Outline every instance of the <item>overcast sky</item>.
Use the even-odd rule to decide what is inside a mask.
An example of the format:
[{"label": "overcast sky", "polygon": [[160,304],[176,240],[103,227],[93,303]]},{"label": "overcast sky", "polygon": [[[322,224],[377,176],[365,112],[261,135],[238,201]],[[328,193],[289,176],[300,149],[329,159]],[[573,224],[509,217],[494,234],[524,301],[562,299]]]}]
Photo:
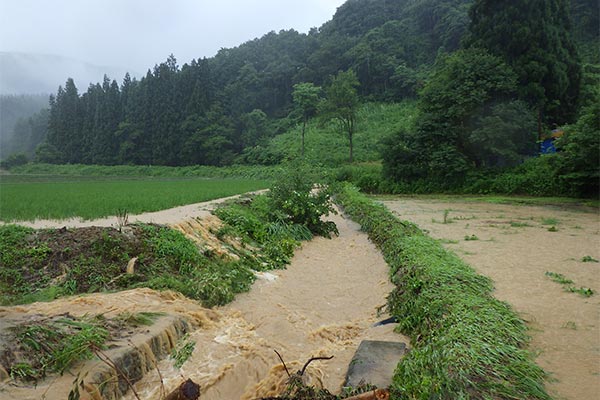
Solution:
[{"label": "overcast sky", "polygon": [[167,58],[173,52],[180,65],[194,58],[213,56],[220,48],[235,46],[271,31],[292,28],[305,33],[312,27],[318,27],[331,18],[344,0],[130,0],[0,0],[0,51],[55,54],[85,61],[98,65],[123,67],[141,73]]}]

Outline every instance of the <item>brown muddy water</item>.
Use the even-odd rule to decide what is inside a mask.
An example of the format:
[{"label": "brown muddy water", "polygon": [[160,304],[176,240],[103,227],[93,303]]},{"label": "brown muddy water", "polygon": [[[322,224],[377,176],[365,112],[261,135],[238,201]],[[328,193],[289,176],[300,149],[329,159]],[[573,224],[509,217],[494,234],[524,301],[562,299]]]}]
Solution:
[{"label": "brown muddy water", "polygon": [[[140,398],[146,400],[160,399],[162,395],[178,386],[184,378],[190,378],[201,385],[201,399],[248,399],[279,394],[287,376],[274,350],[281,354],[291,372],[298,371],[311,356],[335,356],[332,360],[315,362],[307,369],[309,383],[322,385],[334,393],[339,391],[354,353],[360,342],[367,339],[409,342],[407,338],[393,332],[394,325],[372,327],[373,323],[387,316],[378,314],[392,288],[388,278],[389,270],[380,253],[354,222],[337,215],[332,217],[341,234],[333,239],[317,238],[299,248],[287,269],[262,273],[250,292],[240,295],[230,305],[212,310],[203,309],[195,302],[170,292],[160,293],[147,289],[139,289],[113,294],[99,294],[25,306],[0,308],[0,318],[6,319],[38,314],[59,314],[67,311],[74,315],[103,312],[108,317],[124,312],[155,311],[186,318],[197,327],[188,337],[196,343],[192,357],[178,370],[171,358],[158,362],[158,371],[151,371],[134,386]],[[33,387],[19,387],[9,384],[0,384],[0,399],[65,399],[72,386],[74,372]],[[131,391],[124,399],[136,399]]]},{"label": "brown muddy water", "polygon": [[[298,371],[311,356],[334,356],[333,360],[314,362],[308,369],[308,378],[311,383],[321,385],[333,392],[339,391],[353,355],[361,340],[371,339],[409,342],[408,339],[393,332],[393,325],[370,327],[373,323],[386,317],[378,315],[378,309],[384,305],[392,286],[388,278],[388,268],[380,253],[355,223],[339,215],[333,217],[341,236],[332,239],[316,238],[297,251],[288,269],[262,274],[249,293],[239,295],[233,303],[217,310],[223,317],[214,330],[199,329],[190,336],[197,344],[191,359],[178,371],[168,359],[158,364],[166,387],[175,387],[183,376],[200,383],[202,400],[231,399],[250,399],[278,394],[282,390],[287,376],[274,351],[281,353],[291,372]],[[142,399],[157,399],[161,396],[157,376],[150,374],[137,385]]]},{"label": "brown muddy water", "polygon": [[[495,285],[495,297],[511,304],[528,324],[532,338],[531,350],[540,354],[535,361],[552,375],[553,380],[547,387],[555,399],[581,400],[600,399],[600,263],[581,261],[586,255],[600,261],[600,216],[597,209],[577,209],[565,207],[498,204],[463,201],[459,198],[441,199],[399,198],[382,202],[402,219],[414,222],[457,254],[480,273],[491,278]],[[546,271],[559,273],[574,281],[574,286],[592,288],[596,294],[588,298],[575,293],[566,292],[561,285],[552,281],[545,275]],[[474,235],[478,240],[465,240],[466,236]],[[447,223],[443,223],[446,210]]]}]

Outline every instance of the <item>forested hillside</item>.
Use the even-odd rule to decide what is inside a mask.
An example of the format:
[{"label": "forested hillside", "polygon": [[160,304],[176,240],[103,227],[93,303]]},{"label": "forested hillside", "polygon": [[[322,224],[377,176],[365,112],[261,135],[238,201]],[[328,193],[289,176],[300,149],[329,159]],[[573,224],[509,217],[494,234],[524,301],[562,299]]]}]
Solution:
[{"label": "forested hillside", "polygon": [[467,25],[467,12],[469,1],[411,1],[351,0],[340,7],[332,20],[304,35],[293,30],[270,33],[232,49],[222,49],[214,58],[193,60],[180,66],[172,56],[151,70],[140,80],[125,78],[121,84],[109,78],[82,91],[69,79],[52,100],[48,140],[39,150],[40,160],[54,162],[112,164],[130,163],[139,164],[182,165],[197,164],[224,165],[232,163],[243,149],[265,143],[270,138],[294,125],[296,121],[287,117],[293,108],[292,97],[293,85],[304,81],[326,86],[338,71],[354,69],[360,83],[358,90],[364,100],[395,101],[415,96],[438,52],[456,50]]},{"label": "forested hillside", "polygon": [[[108,77],[84,90],[68,79],[51,100],[46,141],[37,147],[36,160],[54,163],[185,165],[229,165],[233,163],[274,163],[281,158],[258,154],[264,149],[273,149],[272,138],[301,126],[319,114],[322,128],[346,132],[351,161],[358,106],[361,102],[395,102],[418,98],[419,117],[388,137],[383,155],[386,178],[402,184],[423,179],[438,181],[439,188],[463,185],[466,172],[518,165],[540,151],[537,144],[549,130],[575,122],[596,103],[600,60],[598,49],[598,3],[591,0],[520,0],[509,4],[488,0],[349,0],[340,7],[331,20],[305,34],[290,30],[270,33],[230,49],[221,49],[215,57],[192,60],[180,65],[173,55],[138,80],[126,75],[121,83]],[[577,133],[562,144],[579,140]],[[29,132],[36,130],[31,120]],[[30,132],[30,137],[44,137]]]}]

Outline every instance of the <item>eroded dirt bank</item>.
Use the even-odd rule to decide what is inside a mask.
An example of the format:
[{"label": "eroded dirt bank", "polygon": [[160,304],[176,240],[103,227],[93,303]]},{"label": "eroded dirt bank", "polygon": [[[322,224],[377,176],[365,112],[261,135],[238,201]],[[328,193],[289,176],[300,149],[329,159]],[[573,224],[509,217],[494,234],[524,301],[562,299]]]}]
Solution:
[{"label": "eroded dirt bank", "polygon": [[[446,247],[454,251],[480,273],[494,279],[496,297],[511,304],[531,328],[532,350],[541,352],[536,362],[557,380],[549,385],[550,392],[558,399],[578,400],[600,398],[600,262],[581,262],[585,255],[600,260],[600,216],[595,210],[572,210],[555,207],[497,204],[451,200],[401,198],[396,200],[386,200],[382,202],[403,219],[411,221],[428,231],[432,237],[442,240]],[[592,288],[596,294],[588,298],[563,290],[561,285],[552,281],[545,275],[546,271],[559,273],[574,281],[574,286]]]}]

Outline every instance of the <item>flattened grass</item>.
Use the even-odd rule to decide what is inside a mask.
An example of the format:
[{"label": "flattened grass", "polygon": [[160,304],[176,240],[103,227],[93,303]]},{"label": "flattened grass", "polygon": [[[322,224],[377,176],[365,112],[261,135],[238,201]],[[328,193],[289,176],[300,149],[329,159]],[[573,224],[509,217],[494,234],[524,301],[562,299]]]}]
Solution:
[{"label": "flattened grass", "polygon": [[384,207],[375,203],[351,187],[346,186],[339,190],[336,199],[353,219],[358,222],[380,248],[391,269],[391,275],[397,289],[387,298],[390,312],[400,320],[398,329],[411,338],[411,351],[401,360],[395,372],[392,389],[394,398],[413,399],[551,399],[544,387],[547,374],[534,363],[532,356],[526,349],[529,339],[526,326],[509,305],[492,297],[493,285],[489,279],[478,274],[454,254],[444,249],[440,243],[426,235],[415,225],[398,219]]},{"label": "flattened grass", "polygon": [[183,205],[211,200],[269,187],[266,180],[239,179],[163,179],[159,180],[139,179],[117,179],[107,180],[105,176],[98,179],[71,177],[70,181],[61,176],[55,179],[47,176],[42,180],[32,182],[29,176],[22,183],[14,176],[0,178],[0,220],[6,222],[42,219],[64,219],[74,217],[85,219],[92,219],[115,215],[118,210],[126,209],[130,215],[161,210]]}]

